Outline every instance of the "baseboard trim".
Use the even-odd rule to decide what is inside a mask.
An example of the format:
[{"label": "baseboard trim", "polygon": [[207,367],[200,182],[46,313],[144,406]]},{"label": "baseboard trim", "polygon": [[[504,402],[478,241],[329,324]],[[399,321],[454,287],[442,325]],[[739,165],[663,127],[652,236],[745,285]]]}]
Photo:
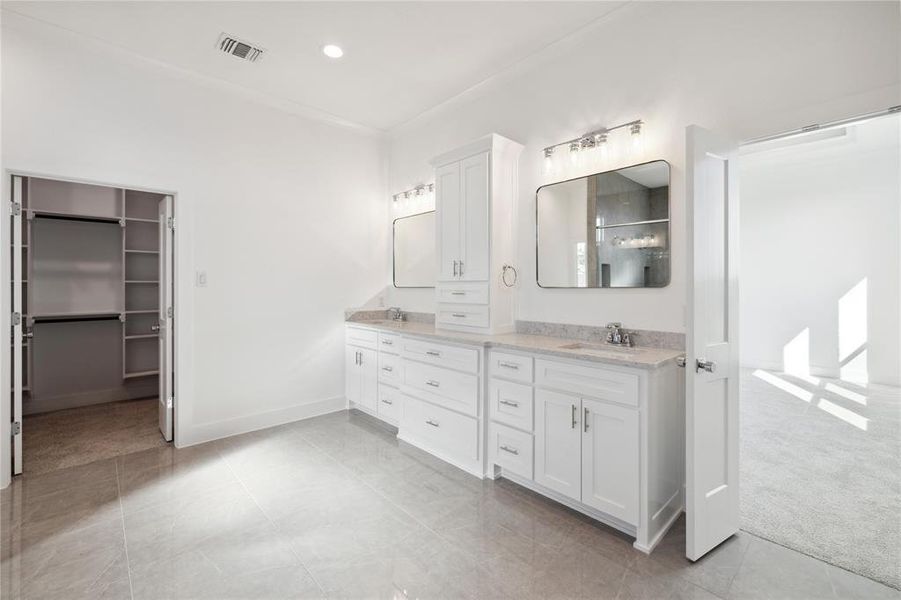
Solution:
[{"label": "baseboard trim", "polygon": [[480,479],[484,479],[484,475],[481,471],[480,465],[468,465],[449,456],[445,453],[419,441],[414,438],[399,432],[397,436],[397,439],[430,454],[443,461],[463,471]]},{"label": "baseboard trim", "polygon": [[254,431],[298,421],[335,412],[346,410],[347,400],[342,396],[312,402],[280,409],[236,417],[207,424],[185,427],[180,432],[177,447],[186,447]]}]

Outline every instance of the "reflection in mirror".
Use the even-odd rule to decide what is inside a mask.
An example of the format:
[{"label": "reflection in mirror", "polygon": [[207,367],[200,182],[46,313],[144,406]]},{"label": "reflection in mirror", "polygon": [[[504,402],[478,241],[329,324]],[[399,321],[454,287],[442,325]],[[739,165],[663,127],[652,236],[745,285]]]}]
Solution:
[{"label": "reflection in mirror", "polygon": [[435,211],[394,219],[394,246],[393,251],[394,261],[394,286],[400,288],[421,288],[434,287],[436,283],[435,226]]},{"label": "reflection in mirror", "polygon": [[537,194],[537,280],[540,287],[592,288],[665,287],[670,281],[669,217],[669,164],[664,161],[657,161],[540,187]]}]

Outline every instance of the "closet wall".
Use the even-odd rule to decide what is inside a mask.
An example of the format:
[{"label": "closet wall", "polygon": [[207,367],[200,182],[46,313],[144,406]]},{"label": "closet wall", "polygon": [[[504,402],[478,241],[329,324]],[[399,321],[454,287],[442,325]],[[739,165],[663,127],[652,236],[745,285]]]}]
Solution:
[{"label": "closet wall", "polygon": [[22,199],[23,319],[27,329],[24,349],[25,381],[23,412],[29,414],[119,400],[158,396],[159,338],[153,328],[158,322],[159,274],[159,203],[163,196],[158,194],[37,178],[24,178]]}]

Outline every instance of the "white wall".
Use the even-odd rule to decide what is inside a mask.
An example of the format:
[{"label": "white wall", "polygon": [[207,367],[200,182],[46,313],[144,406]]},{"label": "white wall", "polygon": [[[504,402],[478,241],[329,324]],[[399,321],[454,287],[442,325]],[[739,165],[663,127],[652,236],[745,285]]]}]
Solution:
[{"label": "white wall", "polygon": [[[898,385],[901,379],[899,280],[901,276],[901,117],[891,116],[848,128],[846,136],[821,139],[788,147],[749,154],[741,159],[741,355],[745,367],[784,370],[800,375],[823,375]],[[866,353],[855,361],[859,350]]]},{"label": "white wall", "polygon": [[[899,6],[897,2],[775,3],[699,2],[649,3],[633,2],[616,11],[607,18],[392,132],[389,150],[389,192],[394,192],[432,178],[428,159],[494,130],[526,145],[520,163],[520,188],[518,202],[518,265],[522,277],[517,298],[519,319],[602,325],[610,321],[621,321],[631,328],[684,331],[685,276],[684,127],[693,123],[724,130],[741,139],[901,104],[899,88]],[[627,135],[611,135],[611,148],[620,150],[617,158],[564,171],[555,180],[654,159],[667,159],[672,165],[672,283],[666,289],[598,290],[542,290],[535,283],[534,191],[549,179],[541,176],[542,148],[600,126],[620,123],[637,118],[647,121],[645,145],[640,152],[626,152],[627,145],[612,146]],[[391,303],[431,310],[434,296],[408,295],[402,290],[389,290]]]},{"label": "white wall", "polygon": [[[177,442],[184,445],[343,406],[343,310],[376,296],[390,277],[386,258],[389,237],[381,141],[378,137],[289,115],[246,100],[220,88],[66,32],[4,13],[2,35],[2,168],[176,192],[177,296],[178,359]],[[194,288],[194,268],[208,272],[208,287]]]}]

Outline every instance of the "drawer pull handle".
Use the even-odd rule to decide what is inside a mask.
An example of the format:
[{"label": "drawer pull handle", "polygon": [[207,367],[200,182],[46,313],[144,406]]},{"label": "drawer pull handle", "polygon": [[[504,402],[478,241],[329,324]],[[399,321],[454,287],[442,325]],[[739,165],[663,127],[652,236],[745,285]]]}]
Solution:
[{"label": "drawer pull handle", "polygon": [[382,344],[385,345],[393,345],[393,342],[389,340],[382,340]]},{"label": "drawer pull handle", "polygon": [[455,318],[466,318],[467,316],[466,314],[460,313],[452,313],[452,316]]},{"label": "drawer pull handle", "polygon": [[454,296],[465,296],[467,292],[463,291],[453,291],[449,293]]},{"label": "drawer pull handle", "polygon": [[386,367],[382,367],[382,370],[386,372],[391,372],[393,371],[393,367],[389,366],[384,366]]},{"label": "drawer pull handle", "polygon": [[500,445],[500,449],[504,451],[514,455],[518,455],[519,453],[517,449],[509,447],[505,445],[502,445],[501,447]]},{"label": "drawer pull handle", "polygon": [[498,362],[498,366],[515,370],[519,370],[519,365],[513,363],[505,362]]},{"label": "drawer pull handle", "polygon": [[392,405],[393,403],[393,401],[386,399],[381,399],[382,403],[384,403],[388,405]]},{"label": "drawer pull handle", "polygon": [[427,420],[424,422],[429,425],[435,427],[440,427],[439,423],[435,421],[431,420]]},{"label": "drawer pull handle", "polygon": [[499,403],[505,405],[515,408],[519,408],[519,403],[517,402],[506,400],[500,400]]},{"label": "drawer pull handle", "polygon": [[429,381],[425,381],[426,385],[437,388],[440,387],[440,383],[436,381],[432,380],[427,380]]},{"label": "drawer pull handle", "polygon": [[441,353],[437,351],[436,351],[428,350],[430,351],[426,351],[426,354],[430,356],[436,357],[440,357],[441,355]]}]

